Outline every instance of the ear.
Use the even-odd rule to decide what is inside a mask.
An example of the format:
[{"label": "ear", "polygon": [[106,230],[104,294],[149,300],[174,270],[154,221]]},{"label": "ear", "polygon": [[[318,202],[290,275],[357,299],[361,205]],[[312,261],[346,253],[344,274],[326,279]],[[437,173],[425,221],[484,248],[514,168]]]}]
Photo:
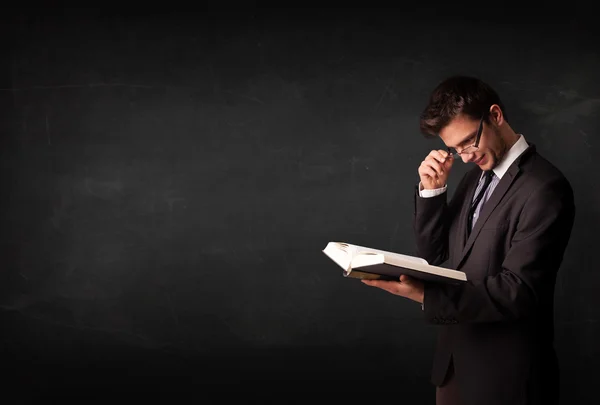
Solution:
[{"label": "ear", "polygon": [[489,121],[497,126],[501,126],[504,122],[504,118],[503,113],[501,109],[497,104],[493,104],[490,108]]}]

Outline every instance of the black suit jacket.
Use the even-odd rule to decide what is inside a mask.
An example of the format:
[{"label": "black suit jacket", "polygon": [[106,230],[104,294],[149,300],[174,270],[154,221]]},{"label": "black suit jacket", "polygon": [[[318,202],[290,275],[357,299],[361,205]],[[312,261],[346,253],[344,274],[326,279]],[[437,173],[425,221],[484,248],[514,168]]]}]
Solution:
[{"label": "black suit jacket", "polygon": [[558,401],[558,365],[554,349],[553,301],[555,281],[573,226],[575,211],[573,192],[568,181],[559,170],[536,152],[535,144],[530,147],[510,166],[483,207],[470,236],[466,232],[468,207],[473,197],[481,172],[478,166],[466,173],[449,202],[446,194],[422,199],[416,189],[414,225],[419,255],[434,264],[465,271],[469,282],[461,286],[426,284],[424,295],[424,315],[428,321],[441,326],[432,369],[432,383],[441,385],[453,360],[457,382],[467,404],[511,404],[552,404]]}]

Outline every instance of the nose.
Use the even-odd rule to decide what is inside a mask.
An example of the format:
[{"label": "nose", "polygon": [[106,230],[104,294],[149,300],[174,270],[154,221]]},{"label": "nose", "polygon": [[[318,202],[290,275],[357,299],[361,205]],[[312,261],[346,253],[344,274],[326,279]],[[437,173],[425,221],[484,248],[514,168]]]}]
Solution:
[{"label": "nose", "polygon": [[467,163],[475,160],[475,157],[473,153],[463,153],[462,152],[461,157],[464,163]]}]

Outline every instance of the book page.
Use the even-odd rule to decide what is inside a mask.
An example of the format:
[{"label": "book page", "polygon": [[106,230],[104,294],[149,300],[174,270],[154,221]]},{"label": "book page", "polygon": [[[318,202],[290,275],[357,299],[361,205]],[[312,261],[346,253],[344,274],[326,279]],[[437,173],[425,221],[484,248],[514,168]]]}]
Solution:
[{"label": "book page", "polygon": [[350,268],[350,264],[352,259],[352,251],[346,245],[342,243],[330,242],[323,251],[328,257],[336,263],[343,269],[347,272]]},{"label": "book page", "polygon": [[466,274],[463,272],[451,269],[427,264],[428,263],[408,262],[402,257],[392,253],[388,253],[385,258],[385,262],[392,265],[397,266],[408,268],[419,271],[460,280],[466,280]]},{"label": "book page", "polygon": [[381,264],[385,262],[384,255],[372,252],[363,252],[354,257],[351,263],[352,268],[357,268],[367,266],[371,266],[377,264]]},{"label": "book page", "polygon": [[357,245],[348,245],[352,248],[353,256],[365,253],[370,253],[379,254],[385,256],[393,256],[399,261],[403,261],[421,264],[429,264],[426,260],[421,258],[388,251],[380,250],[366,247]]}]

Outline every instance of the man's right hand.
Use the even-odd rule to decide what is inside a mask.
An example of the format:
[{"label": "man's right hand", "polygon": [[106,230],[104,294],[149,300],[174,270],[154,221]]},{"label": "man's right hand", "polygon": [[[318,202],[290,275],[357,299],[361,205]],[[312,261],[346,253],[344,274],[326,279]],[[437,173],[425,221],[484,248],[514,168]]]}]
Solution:
[{"label": "man's right hand", "polygon": [[447,181],[449,172],[454,161],[453,155],[444,150],[432,150],[422,162],[418,169],[419,176],[424,189],[435,189],[444,187]]}]

